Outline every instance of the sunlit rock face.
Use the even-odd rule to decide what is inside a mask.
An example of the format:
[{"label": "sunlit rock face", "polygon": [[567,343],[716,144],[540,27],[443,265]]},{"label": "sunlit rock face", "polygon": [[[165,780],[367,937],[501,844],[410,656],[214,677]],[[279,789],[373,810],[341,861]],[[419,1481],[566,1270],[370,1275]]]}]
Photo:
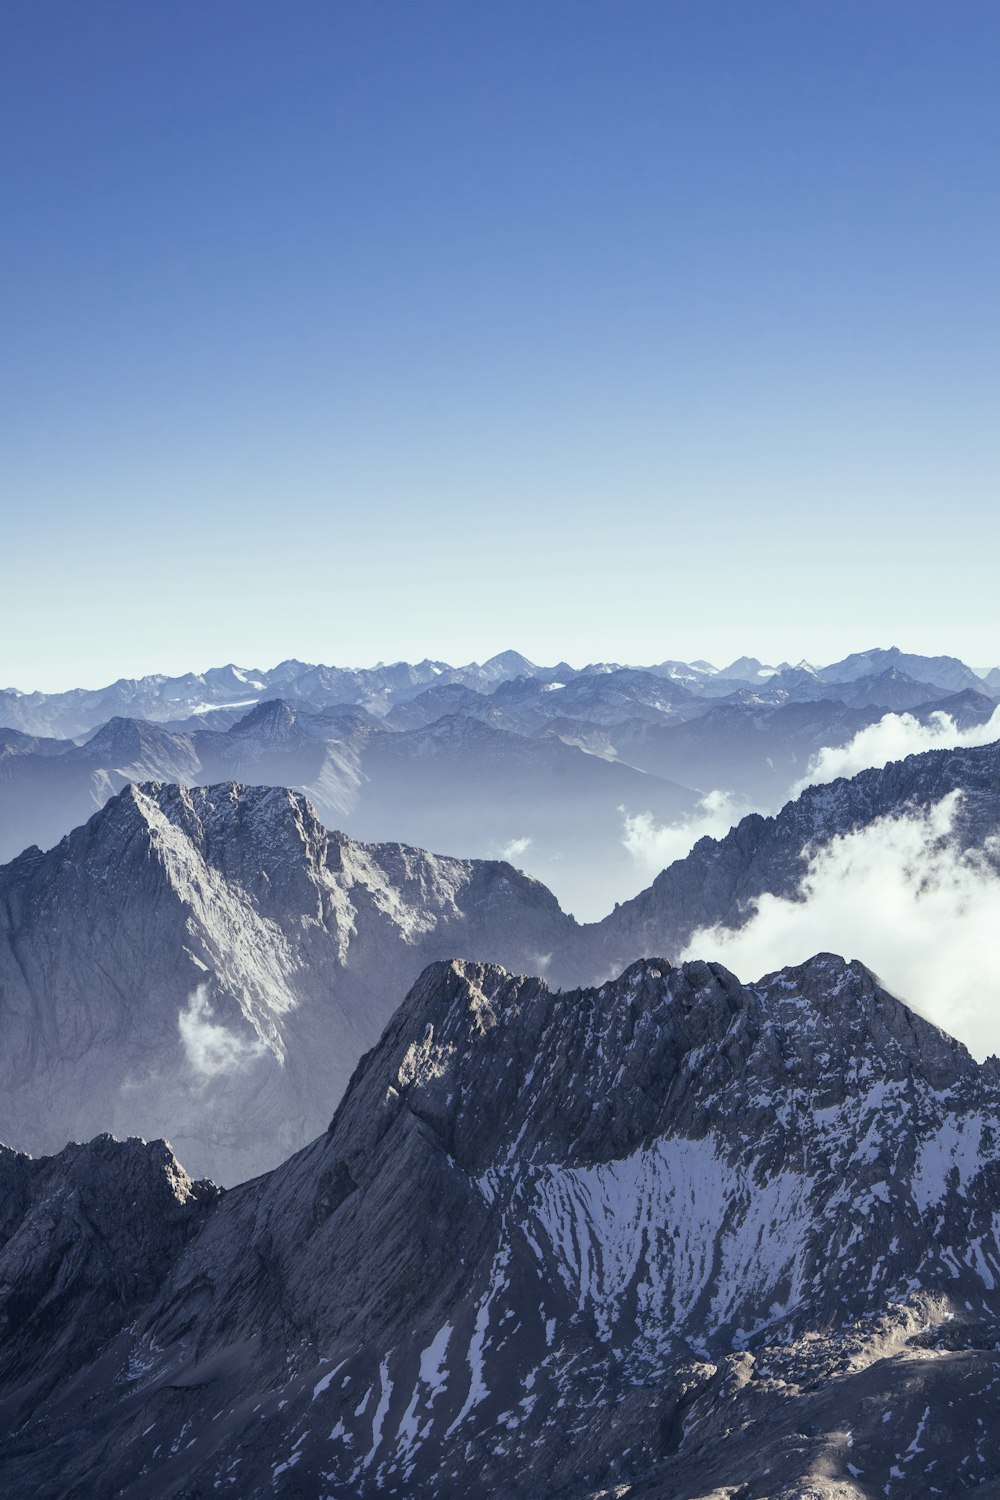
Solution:
[{"label": "sunlit rock face", "polygon": [[323,1129],[359,1058],[427,962],[437,957],[478,953],[530,972],[573,926],[546,888],[501,861],[454,860],[399,845],[367,845],[325,830],[304,797],[284,789],[223,785],[196,789],[154,784],[124,789],[105,809],[47,853],[32,849],[0,871],[0,1138],[38,1154],[110,1129],[119,1136],[168,1137],[193,1171],[230,1184],[274,1166]]},{"label": "sunlit rock face", "polygon": [[747,987],[718,965],[645,960],[597,989],[559,992],[491,965],[456,962],[431,965],[359,1067],[327,1133],[276,1171],[225,1194],[189,1241],[175,1248],[141,1314],[97,1356],[89,1348],[19,1430],[0,1474],[9,1493],[169,1495],[493,1496],[787,1496],[950,1495],[996,1474],[1000,1455],[989,1393],[998,1373],[1000,1159],[998,1074],[887,995],[863,966],[826,955]]}]

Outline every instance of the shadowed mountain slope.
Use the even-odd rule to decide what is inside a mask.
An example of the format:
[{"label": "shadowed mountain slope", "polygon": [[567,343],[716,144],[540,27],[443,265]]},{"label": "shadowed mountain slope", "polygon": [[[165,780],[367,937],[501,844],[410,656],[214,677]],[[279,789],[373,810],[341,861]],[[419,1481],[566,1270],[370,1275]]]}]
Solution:
[{"label": "shadowed mountain slope", "polygon": [[[0,1467],[3,1493],[74,1497],[322,1496],[548,1500],[553,1496],[861,1500],[955,1494],[1000,1474],[991,1391],[998,1377],[1000,1162],[998,1073],[884,993],[863,965],[824,955],[746,987],[718,965],[641,962],[601,988],[561,994],[487,964],[449,963],[428,968],[358,1071],[327,1133],[274,1172],[227,1193],[190,1242],[176,1249],[144,1309],[95,1356],[77,1307],[89,1289],[82,1279],[65,1306],[77,1365],[6,1437]],[[39,1239],[42,1206],[23,1210],[17,1232]],[[18,1275],[2,1295],[21,1295]]]}]

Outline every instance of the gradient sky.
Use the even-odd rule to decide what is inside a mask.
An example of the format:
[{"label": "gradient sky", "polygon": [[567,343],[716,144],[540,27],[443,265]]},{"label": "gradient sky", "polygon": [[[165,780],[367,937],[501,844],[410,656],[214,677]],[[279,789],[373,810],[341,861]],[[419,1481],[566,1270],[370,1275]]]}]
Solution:
[{"label": "gradient sky", "polygon": [[1000,533],[1000,9],[995,0],[502,0],[85,0],[9,0],[0,10],[0,500],[3,504],[0,685],[53,688],[235,661],[265,667],[288,655],[348,664],[427,655],[465,661],[512,645],[537,660],[787,657],[827,661],[874,644],[1000,662],[994,580]]}]

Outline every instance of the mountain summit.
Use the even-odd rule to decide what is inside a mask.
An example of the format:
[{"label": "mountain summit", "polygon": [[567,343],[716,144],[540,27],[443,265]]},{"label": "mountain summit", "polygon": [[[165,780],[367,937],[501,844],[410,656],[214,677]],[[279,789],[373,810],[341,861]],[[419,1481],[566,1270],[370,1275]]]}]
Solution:
[{"label": "mountain summit", "polygon": [[33,1151],[56,1151],[68,1139],[111,1129],[120,1135],[169,1136],[195,1170],[231,1182],[274,1165],[321,1127],[361,1053],[373,1042],[404,991],[431,958],[458,953],[485,953],[518,968],[536,968],[574,926],[545,887],[500,861],[453,860],[398,844],[365,844],[326,830],[305,798],[289,790],[228,784],[191,789],[156,783],[129,787],[47,854],[32,848],[0,872],[0,1136]]},{"label": "mountain summit", "polygon": [[[32,1410],[0,1464],[6,1494],[264,1495],[498,1500],[610,1494],[676,1500],[708,1495],[902,1500],[965,1489],[1000,1471],[1000,1440],[987,1415],[998,1364],[1000,1171],[998,1074],[887,995],[862,965],[826,955],[747,987],[718,965],[645,960],[598,988],[562,993],[485,963],[431,965],[357,1071],[328,1132],[278,1170],[227,1193],[172,1259],[142,1311],[99,1351],[70,1342],[78,1368]],[[27,1257],[3,1265],[2,1304],[32,1318],[43,1293]],[[38,1244],[46,1207],[34,1200],[14,1215],[12,1243]],[[86,1281],[65,1300],[74,1340],[86,1332],[72,1314]]]}]

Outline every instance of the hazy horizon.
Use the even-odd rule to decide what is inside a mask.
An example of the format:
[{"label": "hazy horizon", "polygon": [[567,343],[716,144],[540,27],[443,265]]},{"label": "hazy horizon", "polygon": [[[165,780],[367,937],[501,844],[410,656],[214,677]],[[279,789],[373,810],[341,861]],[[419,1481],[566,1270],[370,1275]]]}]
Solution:
[{"label": "hazy horizon", "polygon": [[[272,653],[261,661],[236,656],[205,662],[202,657],[193,662],[176,658],[174,666],[152,665],[133,672],[111,669],[110,661],[103,675],[97,667],[78,679],[68,680],[58,666],[29,685],[12,679],[0,683],[0,691],[17,691],[29,696],[34,693],[53,694],[75,690],[94,691],[120,680],[137,680],[148,677],[181,677],[189,674],[198,675],[232,665],[242,671],[270,672],[287,660],[348,670],[364,671],[401,663],[415,665],[426,660],[459,669],[474,662],[482,663],[513,650],[537,666],[552,667],[564,661],[577,672],[591,665],[604,664],[639,669],[670,661],[688,663],[703,662],[721,671],[742,657],[756,658],[766,668],[786,662],[793,667],[803,660],[818,670],[860,652],[896,648],[907,654],[934,657],[951,656],[980,673],[986,673],[1000,662],[982,659],[932,645],[928,650],[918,650],[910,643],[893,641],[886,645],[869,643],[838,650],[826,657],[786,652],[769,656],[749,648],[718,654],[714,660],[703,653],[683,654],[676,651],[649,652],[643,657],[625,658],[606,654],[585,658],[576,653],[557,652],[541,655],[516,646],[503,646],[474,655],[458,651],[448,655],[419,650],[407,655],[343,659],[298,651],[279,656]],[[9,653],[4,660],[5,668],[9,663]]]}]

